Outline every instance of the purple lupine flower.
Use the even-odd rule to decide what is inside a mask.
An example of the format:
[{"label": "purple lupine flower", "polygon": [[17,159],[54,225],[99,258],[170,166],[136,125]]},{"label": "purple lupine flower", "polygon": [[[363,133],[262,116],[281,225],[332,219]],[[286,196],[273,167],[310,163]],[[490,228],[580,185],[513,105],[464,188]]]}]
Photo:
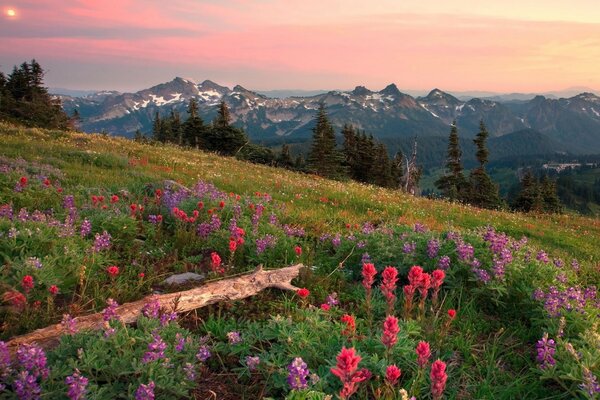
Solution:
[{"label": "purple lupine flower", "polygon": [[270,234],[268,234],[264,236],[264,237],[256,239],[256,245],[257,247],[256,252],[257,254],[261,254],[268,248],[274,248],[276,244],[277,240],[277,238]]},{"label": "purple lupine flower", "polygon": [[446,239],[454,242],[461,241],[461,234],[458,232],[453,231],[449,231],[446,235]]},{"label": "purple lupine flower", "polygon": [[168,345],[163,341],[161,336],[157,333],[152,333],[153,341],[148,344],[148,349],[149,351],[145,353],[141,360],[144,364],[164,358],[165,356],[164,352]]},{"label": "purple lupine flower", "polygon": [[427,246],[427,251],[428,257],[432,259],[436,257],[439,251],[440,247],[440,242],[436,239],[432,239],[428,241]]},{"label": "purple lupine flower", "polygon": [[542,250],[541,250],[537,253],[536,258],[537,260],[542,262],[544,263],[548,263],[549,261],[548,255]]},{"label": "purple lupine flower", "polygon": [[375,229],[372,223],[370,222],[365,222],[363,225],[361,230],[364,235],[369,235],[373,233]]},{"label": "purple lupine flower", "polygon": [[414,224],[414,228],[413,229],[415,233],[424,233],[426,232],[426,228],[425,225],[419,222],[418,222]]},{"label": "purple lupine flower", "polygon": [[160,222],[159,221],[158,215],[152,214],[150,215],[148,215],[148,222],[150,222],[152,224],[156,225]]},{"label": "purple lupine flower", "polygon": [[18,231],[15,227],[11,227],[8,232],[8,238],[16,238],[19,232]]},{"label": "purple lupine flower", "polygon": [[110,337],[116,333],[116,329],[110,326],[111,325],[107,322],[105,322],[104,325],[104,336],[105,338],[109,338]]},{"label": "purple lupine flower", "polygon": [[450,257],[445,255],[444,254],[439,260],[437,265],[439,269],[446,270],[448,270],[450,266],[451,262]]},{"label": "purple lupine flower", "polygon": [[341,244],[341,236],[338,232],[331,241],[332,245],[335,247],[339,247]]},{"label": "purple lupine flower", "polygon": [[309,371],[306,363],[300,357],[296,357],[293,361],[288,367],[289,374],[288,375],[287,381],[289,385],[292,390],[300,390],[304,389],[308,387],[307,380],[307,376],[309,375]]},{"label": "purple lupine flower", "polygon": [[305,236],[305,232],[304,228],[300,227],[293,227],[287,224],[282,226],[285,235],[289,237],[303,237]]},{"label": "purple lupine flower", "polygon": [[333,292],[329,294],[326,299],[326,303],[331,307],[336,306],[339,304],[339,300],[337,298],[337,293],[335,292]]},{"label": "purple lupine flower", "polygon": [[197,359],[202,362],[206,362],[212,355],[208,346],[206,345],[201,345],[196,355]]},{"label": "purple lupine flower", "polygon": [[80,236],[83,238],[90,234],[92,227],[91,223],[88,219],[84,219],[84,220],[81,225],[80,230]]},{"label": "purple lupine flower", "polygon": [[221,227],[222,223],[218,215],[212,213],[210,223],[210,227],[212,232],[219,230]]},{"label": "purple lupine flower", "polygon": [[110,297],[107,301],[107,307],[102,311],[103,317],[104,322],[108,322],[114,319],[118,320],[119,318],[118,313],[117,315],[116,309],[119,305],[116,301],[111,298]]},{"label": "purple lupine flower", "polygon": [[230,345],[234,345],[238,344],[242,342],[241,334],[237,331],[230,331],[232,332],[228,332],[227,335],[228,341]]},{"label": "purple lupine flower", "polygon": [[534,300],[540,301],[543,300],[545,295],[544,294],[543,290],[542,290],[538,288],[536,289],[535,289],[532,296]]},{"label": "purple lupine flower", "polygon": [[111,245],[111,241],[112,237],[111,236],[107,231],[103,231],[103,233],[101,234],[96,233],[94,244],[92,250],[94,253],[99,252],[103,250],[109,249]]},{"label": "purple lupine flower", "polygon": [[20,373],[13,383],[13,387],[17,396],[21,400],[35,400],[40,399],[41,389],[37,381],[36,376],[30,374],[29,371],[21,371]]},{"label": "purple lupine flower", "polygon": [[361,265],[365,263],[369,263],[371,262],[371,258],[369,254],[366,252],[362,254],[361,261]]},{"label": "purple lupine flower", "polygon": [[269,216],[269,224],[273,225],[277,225],[278,221],[278,220],[277,216],[273,213],[272,212]]},{"label": "purple lupine flower", "polygon": [[258,366],[260,363],[260,357],[256,356],[247,356],[245,360],[246,362],[246,364],[250,372],[255,372],[258,367]]},{"label": "purple lupine flower", "polygon": [[41,261],[38,257],[29,257],[26,262],[28,266],[34,267],[34,268],[38,269],[42,269],[43,265]]},{"label": "purple lupine flower", "polygon": [[584,367],[583,370],[583,383],[579,385],[579,388],[589,395],[590,398],[594,398],[600,391],[600,385],[598,382],[597,378],[588,368]]},{"label": "purple lupine flower", "polygon": [[171,322],[176,320],[177,318],[177,313],[172,311],[170,312],[164,312],[160,315],[159,322],[162,328],[163,327],[167,325]]},{"label": "purple lupine flower", "polygon": [[457,248],[456,248],[458,256],[459,261],[466,261],[471,260],[474,256],[474,249],[472,245],[468,243],[464,242],[459,242],[461,243],[457,243]]},{"label": "purple lupine flower", "polygon": [[144,316],[151,319],[157,319],[159,316],[161,307],[158,298],[159,297],[153,296],[143,307],[141,311]]},{"label": "purple lupine flower", "polygon": [[0,340],[0,380],[5,380],[11,372],[11,366],[10,353],[8,349],[8,345],[4,342]]},{"label": "purple lupine flower", "polygon": [[61,321],[61,325],[63,329],[68,335],[72,335],[76,334],[78,330],[76,326],[76,319],[72,318],[70,314],[63,314],[63,317]]},{"label": "purple lupine flower", "polygon": [[26,222],[30,217],[29,213],[26,208],[21,208],[18,214],[17,219],[21,222]]},{"label": "purple lupine flower", "polygon": [[86,389],[89,382],[88,379],[81,375],[77,369],[73,374],[65,378],[65,383],[68,387],[67,395],[70,400],[81,400],[85,399]]},{"label": "purple lupine flower", "polygon": [[571,262],[571,266],[574,271],[577,272],[580,270],[580,266],[578,261],[575,259],[574,258]]},{"label": "purple lupine flower", "polygon": [[183,369],[186,376],[186,379],[193,382],[195,380],[196,376],[195,368],[193,364],[189,363],[185,363]]},{"label": "purple lupine flower", "polygon": [[184,350],[186,339],[185,341],[185,337],[179,333],[177,333],[176,336],[176,343],[175,348],[176,352],[181,352]]},{"label": "purple lupine flower", "polygon": [[367,243],[365,240],[360,240],[361,241],[358,241],[356,246],[358,247],[356,248],[362,249],[366,247]]},{"label": "purple lupine flower", "polygon": [[404,243],[403,248],[403,252],[406,254],[412,254],[415,252],[416,248],[416,242],[412,241],[413,242],[408,242]]},{"label": "purple lupine flower", "polygon": [[548,339],[548,335],[549,334],[545,333],[542,338],[536,344],[537,355],[536,360],[541,368],[543,369],[554,366],[556,362],[553,356],[555,353],[556,349],[555,341],[552,339]]},{"label": "purple lupine flower", "polygon": [[143,384],[140,384],[135,393],[135,400],[154,400],[155,398],[154,391],[155,387],[155,383],[151,380],[147,385]]},{"label": "purple lupine flower", "polygon": [[211,233],[212,232],[211,227],[209,223],[204,222],[199,224],[198,223],[196,231],[197,235],[203,239],[206,239]]},{"label": "purple lupine flower", "polygon": [[75,208],[74,197],[73,195],[65,195],[63,199],[63,208],[66,209],[70,209]]},{"label": "purple lupine flower", "polygon": [[[479,268],[475,266],[477,264],[473,262],[472,272],[476,275],[477,279],[485,284],[487,284],[491,279],[489,272],[484,269]],[[480,263],[476,263],[478,264],[480,264]]]},{"label": "purple lupine flower", "polygon": [[493,264],[492,266],[492,270],[495,278],[499,280],[503,280],[504,279],[505,271],[505,264],[502,260],[498,259],[495,259]]},{"label": "purple lupine flower", "polygon": [[319,238],[319,241],[322,242],[324,242],[330,239],[332,235],[328,233],[326,233],[322,234]]},{"label": "purple lupine flower", "polygon": [[553,264],[558,268],[562,268],[564,265],[564,263],[562,259],[558,258],[554,258],[553,260]]},{"label": "purple lupine flower", "polygon": [[36,378],[40,375],[43,379],[47,378],[49,371],[47,367],[47,361],[45,353],[42,348],[34,344],[24,344],[17,349],[17,359],[21,367],[30,372],[33,377]]},{"label": "purple lupine flower", "polygon": [[563,284],[567,283],[567,275],[563,272],[556,276],[556,280]]},{"label": "purple lupine flower", "polygon": [[9,220],[12,220],[13,218],[13,210],[12,205],[8,204],[5,204],[0,206],[0,218],[5,218]]}]

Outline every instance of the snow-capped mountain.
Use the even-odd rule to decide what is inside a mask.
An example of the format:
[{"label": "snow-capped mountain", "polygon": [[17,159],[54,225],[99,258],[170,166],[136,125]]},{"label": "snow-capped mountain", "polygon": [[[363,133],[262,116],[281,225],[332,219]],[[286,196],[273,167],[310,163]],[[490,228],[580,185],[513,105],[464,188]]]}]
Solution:
[{"label": "snow-capped mountain", "polygon": [[135,93],[99,92],[83,97],[61,96],[65,110],[70,113],[77,107],[82,118],[81,126],[84,131],[93,132],[104,131],[115,134],[130,136],[138,129],[149,135],[155,112],[165,115],[176,109],[185,118],[187,104],[191,98],[197,99],[202,117],[207,123],[214,118],[218,104],[224,100],[229,106],[234,124],[244,128],[253,140],[271,141],[283,138],[288,141],[303,140],[310,136],[315,113],[321,103],[325,104],[331,120],[338,128],[347,122],[381,139],[406,138],[416,136],[447,136],[449,124],[456,120],[461,137],[472,137],[477,132],[480,120],[484,120],[492,137],[527,129],[534,129],[559,141],[572,145],[574,140],[591,151],[600,151],[600,98],[592,93],[583,93],[568,99],[548,99],[540,95],[529,101],[501,102],[476,98],[463,101],[439,89],[432,90],[427,96],[415,98],[402,92],[393,83],[378,92],[359,85],[353,91],[332,91],[307,97],[271,98],[238,85],[231,89],[208,80],[199,83],[178,77],[170,81]]}]

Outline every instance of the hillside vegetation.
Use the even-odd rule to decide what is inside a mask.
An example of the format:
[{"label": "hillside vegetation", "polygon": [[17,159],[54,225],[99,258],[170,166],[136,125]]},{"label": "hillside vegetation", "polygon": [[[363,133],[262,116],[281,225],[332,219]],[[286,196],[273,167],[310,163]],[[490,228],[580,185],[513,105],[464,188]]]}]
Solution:
[{"label": "hillside vegetation", "polygon": [[[221,399],[259,398],[314,399],[410,399],[596,399],[600,393],[598,377],[600,369],[599,298],[596,286],[600,280],[600,220],[568,215],[535,215],[483,210],[455,203],[430,200],[372,186],[329,180],[169,145],[152,145],[111,137],[0,124],[0,399],[68,398],[73,399],[138,399],[209,398],[213,392]],[[294,293],[270,289],[244,301],[222,303],[178,316],[176,306],[166,309],[149,300],[135,326],[120,324],[116,306],[158,292],[178,290],[161,283],[168,276],[183,272],[199,273],[203,282],[246,273],[260,264],[269,270],[300,262],[307,266],[294,284],[301,289]],[[34,344],[19,347],[11,357],[8,344],[12,337],[60,321],[64,334],[55,348],[43,350]],[[78,331],[77,316],[102,311],[105,323],[101,331]]]}]

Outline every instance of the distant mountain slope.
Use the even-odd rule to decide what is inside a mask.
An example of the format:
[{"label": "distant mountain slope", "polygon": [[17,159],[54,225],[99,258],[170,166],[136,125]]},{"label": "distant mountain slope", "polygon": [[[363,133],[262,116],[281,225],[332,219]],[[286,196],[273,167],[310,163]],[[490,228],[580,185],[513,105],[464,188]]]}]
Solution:
[{"label": "distant mountain slope", "polygon": [[165,115],[174,109],[184,114],[189,99],[193,97],[198,100],[202,117],[207,121],[213,120],[219,102],[224,101],[229,105],[234,124],[244,128],[253,140],[265,142],[302,141],[310,137],[314,114],[320,103],[326,105],[333,124],[340,127],[347,122],[385,141],[415,137],[447,137],[450,122],[456,120],[461,137],[472,138],[477,132],[480,120],[484,120],[492,137],[499,137],[517,131],[531,129],[541,132],[568,151],[600,152],[600,97],[586,92],[568,99],[549,99],[539,95],[529,101],[501,102],[476,98],[464,101],[438,89],[432,90],[427,96],[415,98],[402,92],[392,83],[381,91],[373,91],[359,85],[353,91],[331,91],[306,97],[271,98],[238,85],[231,89],[208,80],[198,83],[182,78],[176,79],[135,93],[101,92],[83,97],[60,96],[67,113],[77,108],[82,118],[82,130],[90,132],[105,131],[121,135],[132,136],[137,129],[150,134],[153,119],[156,112]]}]

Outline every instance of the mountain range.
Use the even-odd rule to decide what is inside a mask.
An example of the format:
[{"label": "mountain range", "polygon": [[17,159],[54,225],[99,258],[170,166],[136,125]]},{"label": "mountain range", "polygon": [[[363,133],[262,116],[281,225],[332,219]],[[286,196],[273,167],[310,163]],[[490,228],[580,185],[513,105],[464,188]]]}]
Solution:
[{"label": "mountain range", "polygon": [[231,89],[208,80],[198,83],[178,77],[170,81],[133,93],[122,93],[114,91],[100,91],[81,97],[60,95],[65,111],[71,113],[77,108],[81,117],[81,130],[88,132],[107,132],[119,135],[132,136],[137,129],[149,135],[156,111],[164,116],[174,109],[185,115],[186,105],[192,96],[198,100],[201,116],[207,122],[214,118],[218,104],[223,100],[229,105],[234,125],[244,128],[252,140],[269,144],[302,142],[310,137],[316,111],[320,104],[325,104],[332,123],[338,128],[347,122],[386,142],[403,141],[415,137],[447,137],[450,123],[456,121],[460,137],[472,138],[478,130],[480,120],[484,120],[492,138],[506,137],[529,141],[527,147],[535,153],[537,146],[546,150],[574,153],[600,153],[600,97],[588,91],[568,98],[551,98],[539,95],[529,100],[522,100],[518,97],[461,99],[436,88],[424,96],[414,97],[400,91],[393,83],[378,91],[372,91],[361,85],[350,91],[332,91],[306,96],[270,97],[237,85]]}]

